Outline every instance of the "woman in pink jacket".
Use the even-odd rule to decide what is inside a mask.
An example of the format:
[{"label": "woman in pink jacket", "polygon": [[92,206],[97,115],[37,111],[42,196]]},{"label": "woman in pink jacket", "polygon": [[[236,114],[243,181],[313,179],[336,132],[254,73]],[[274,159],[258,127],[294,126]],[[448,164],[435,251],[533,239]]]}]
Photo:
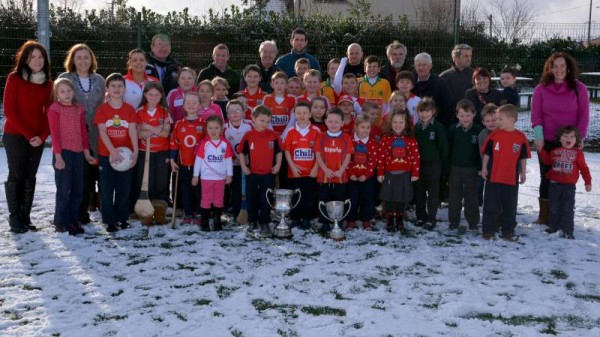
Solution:
[{"label": "woman in pink jacket", "polygon": [[[531,119],[535,139],[534,144],[536,151],[540,152],[542,148],[549,152],[560,145],[555,140],[556,133],[562,126],[573,125],[581,132],[582,139],[586,137],[589,120],[589,99],[586,86],[577,80],[579,73],[577,62],[573,57],[564,52],[554,52],[546,61],[540,83],[535,88],[533,93]],[[536,223],[547,224],[549,211],[548,192],[549,181],[546,176],[550,167],[539,161],[541,181],[539,189],[539,197],[540,211]]]}]

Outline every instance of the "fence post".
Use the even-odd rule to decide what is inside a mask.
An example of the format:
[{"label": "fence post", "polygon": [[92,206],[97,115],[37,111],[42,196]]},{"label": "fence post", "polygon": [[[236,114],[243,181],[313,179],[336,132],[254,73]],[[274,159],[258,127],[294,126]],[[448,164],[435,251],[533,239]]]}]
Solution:
[{"label": "fence post", "polygon": [[460,13],[461,1],[459,0],[454,0],[454,45],[457,45],[459,42],[460,36],[459,38],[460,22]]},{"label": "fence post", "polygon": [[136,22],[137,38],[137,48],[142,48],[142,29],[141,12],[137,12]]},{"label": "fence post", "polygon": [[38,0],[37,5],[38,12],[37,15],[38,22],[37,27],[37,37],[38,41],[44,46],[49,58],[51,54],[50,45],[50,37],[51,35],[49,23],[49,0]]}]

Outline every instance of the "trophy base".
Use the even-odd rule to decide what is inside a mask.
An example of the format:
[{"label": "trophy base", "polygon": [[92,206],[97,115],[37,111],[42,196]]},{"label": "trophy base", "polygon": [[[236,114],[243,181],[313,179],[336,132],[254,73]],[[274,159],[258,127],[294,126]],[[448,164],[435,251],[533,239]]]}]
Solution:
[{"label": "trophy base", "polygon": [[277,227],[273,229],[272,233],[274,237],[281,239],[291,239],[293,235],[289,227],[282,228],[278,228],[281,226],[277,226]]},{"label": "trophy base", "polygon": [[335,226],[330,232],[330,238],[335,241],[342,241],[346,239],[346,237],[344,232],[339,226]]}]

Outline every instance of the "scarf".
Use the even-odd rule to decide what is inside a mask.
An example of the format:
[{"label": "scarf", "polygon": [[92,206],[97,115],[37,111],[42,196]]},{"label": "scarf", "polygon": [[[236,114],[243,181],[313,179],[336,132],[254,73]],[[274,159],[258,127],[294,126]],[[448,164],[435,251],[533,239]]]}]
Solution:
[{"label": "scarf", "polygon": [[27,71],[23,70],[22,75],[23,79],[27,81],[29,81],[36,84],[43,84],[46,80],[46,76],[44,72],[42,71],[36,73],[32,73],[29,79],[28,80],[28,76]]}]

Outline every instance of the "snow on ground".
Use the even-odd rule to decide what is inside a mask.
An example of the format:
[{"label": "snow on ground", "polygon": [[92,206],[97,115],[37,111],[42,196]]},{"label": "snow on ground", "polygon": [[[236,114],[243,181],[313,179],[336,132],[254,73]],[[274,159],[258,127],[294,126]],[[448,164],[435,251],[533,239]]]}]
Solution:
[{"label": "snow on ground", "polygon": [[[600,336],[600,217],[599,200],[600,154],[587,154],[595,186],[591,193],[584,193],[582,181],[578,184],[575,240],[564,240],[557,235],[545,236],[541,226],[530,224],[536,216],[539,176],[536,158],[529,160],[527,181],[520,191],[518,223],[519,242],[485,241],[476,233],[449,231],[444,221],[431,233],[413,227],[409,235],[389,235],[383,231],[367,233],[359,230],[349,233],[347,241],[338,244],[314,234],[295,231],[293,241],[258,241],[247,239],[241,229],[235,227],[220,233],[202,233],[194,226],[183,226],[176,230],[166,227],[152,228],[149,237],[137,222],[133,228],[109,236],[99,223],[100,215],[96,213],[84,236],[76,237],[55,233],[50,223],[53,213],[55,191],[50,151],[46,149],[39,172],[33,218],[41,232],[15,236],[8,232],[5,193],[0,190],[0,336],[405,336]],[[0,170],[0,182],[6,179],[7,171],[4,165]],[[5,162],[5,153],[0,149],[0,162]],[[446,219],[446,209],[441,209],[440,218]]]}]

